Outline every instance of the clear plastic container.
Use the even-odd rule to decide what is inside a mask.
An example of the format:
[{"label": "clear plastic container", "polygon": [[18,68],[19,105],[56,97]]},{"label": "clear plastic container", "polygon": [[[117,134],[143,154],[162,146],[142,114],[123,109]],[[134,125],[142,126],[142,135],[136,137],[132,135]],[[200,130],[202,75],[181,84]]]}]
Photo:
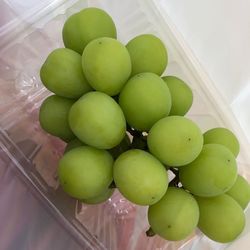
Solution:
[{"label": "clear plastic container", "polygon": [[[64,149],[65,144],[52,136],[48,135],[40,128],[38,120],[38,112],[40,104],[50,93],[42,86],[39,76],[39,69],[50,51],[63,46],[61,32],[63,24],[70,15],[88,6],[95,6],[105,9],[113,18],[118,28],[118,39],[125,43],[138,34],[151,33],[160,37],[167,46],[169,54],[169,64],[165,73],[178,76],[188,82],[193,90],[194,96],[194,104],[187,116],[197,122],[203,131],[216,126],[222,126],[232,129],[237,135],[241,143],[241,152],[238,159],[239,172],[250,180],[249,164],[250,158],[247,151],[250,146],[229,107],[223,101],[213,84],[199,64],[164,11],[157,5],[157,1],[145,0],[128,0],[124,1],[106,0],[78,1],[75,0],[44,2],[27,12],[21,12],[26,6],[20,6],[20,13],[13,19],[11,14],[0,30],[0,73],[1,77],[0,82],[0,136],[1,158],[8,162],[8,167],[14,170],[36,198],[42,201],[46,208],[75,239],[75,241],[85,249],[136,250],[169,249],[223,249],[231,246],[213,242],[207,238],[198,230],[185,241],[175,242],[168,242],[156,236],[151,238],[146,237],[145,232],[149,228],[146,215],[147,208],[133,205],[124,199],[117,191],[106,203],[93,206],[83,204],[72,199],[62,192],[58,184],[56,169],[58,161]],[[245,237],[250,231],[248,222],[245,231],[237,242],[243,242]],[[247,216],[250,210],[246,210]]]}]

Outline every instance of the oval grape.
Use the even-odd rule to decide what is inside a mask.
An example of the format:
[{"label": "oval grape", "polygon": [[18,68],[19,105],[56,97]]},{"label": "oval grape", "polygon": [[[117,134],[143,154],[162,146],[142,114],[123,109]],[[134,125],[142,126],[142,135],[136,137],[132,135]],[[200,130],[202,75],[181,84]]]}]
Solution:
[{"label": "oval grape", "polygon": [[78,147],[69,151],[60,159],[58,172],[59,178],[60,183],[65,192],[71,196],[78,199],[90,199],[98,196],[102,194],[104,190],[108,188],[112,181],[113,159],[111,155],[107,151],[93,148],[88,146],[81,146],[83,147]]},{"label": "oval grape", "polygon": [[237,166],[235,158],[231,151],[224,146],[217,144],[205,144],[200,154],[194,161],[180,169],[179,175],[182,185],[192,193],[198,196],[206,197],[210,197],[220,195],[224,193],[230,189],[236,181],[237,175]]},{"label": "oval grape", "polygon": [[74,104],[74,101],[66,98],[54,95],[47,97],[43,102],[40,108],[39,117],[40,124],[43,129],[47,132],[53,135],[58,137],[67,142],[71,140],[76,137],[75,136],[71,130],[68,121],[68,114],[72,105]]},{"label": "oval grape", "polygon": [[160,119],[168,115],[171,107],[171,98],[169,90],[167,86],[161,78],[157,75],[153,73],[141,73],[131,78],[126,84],[122,90],[119,97],[119,103],[123,111],[127,121],[132,127],[138,130],[143,131],[148,131],[153,125],[156,122]]},{"label": "oval grape", "polygon": [[116,38],[116,28],[114,23],[111,17],[104,11],[98,8],[86,8],[79,12],[74,14],[67,19],[63,27],[62,36],[63,34],[63,41],[66,48],[69,48],[81,54],[88,43],[93,40],[100,37],[109,37]]},{"label": "oval grape", "polygon": [[219,196],[210,198],[196,197],[199,207],[200,212],[200,216],[198,226],[201,231],[212,240],[223,243],[227,243],[232,241],[236,239],[243,230],[245,225],[245,216],[243,211],[239,204],[235,200],[229,196],[225,194]]},{"label": "oval grape", "polygon": [[78,98],[91,90],[91,88],[86,79],[84,75],[82,70],[81,59],[80,55],[74,51],[66,48],[61,48],[55,50],[49,54],[46,60],[42,66],[40,70],[40,76],[41,80],[46,88],[57,95],[69,98],[74,98],[72,99]]},{"label": "oval grape", "polygon": [[109,96],[103,93],[99,92],[89,92],[79,99],[72,107],[69,113],[69,123],[72,130],[77,137],[82,141],[87,144],[97,148],[104,149],[110,149],[116,146],[121,142],[125,135],[126,129],[126,122],[122,111],[118,104]]},{"label": "oval grape", "polygon": [[162,198],[166,191],[168,186],[168,179],[167,172],[162,164],[154,157],[150,154],[142,150],[134,149],[125,152],[118,157],[114,164],[114,169],[113,174],[115,183],[120,192],[130,201],[136,204],[143,205],[150,205],[155,203]]},{"label": "oval grape", "polygon": [[244,209],[246,208],[250,200],[250,186],[246,179],[245,180],[242,176],[238,175],[235,183],[234,184],[226,193],[239,203],[240,206]]},{"label": "oval grape", "polygon": [[174,76],[166,76],[162,78],[166,83],[169,89],[171,95],[172,103],[171,109],[169,115],[176,115],[183,116],[188,112],[192,105],[193,101],[193,94],[191,89],[185,82],[178,78]]},{"label": "oval grape", "polygon": [[84,202],[82,203],[93,205],[102,203],[106,201],[111,197],[114,192],[114,189],[110,188],[109,188],[103,192],[99,195],[95,197],[87,199],[82,199],[81,202]]},{"label": "oval grape", "polygon": [[136,37],[129,41],[126,46],[129,52],[131,58],[132,64],[132,76],[133,76],[139,73],[147,72],[151,72],[156,74],[160,76],[164,71],[167,65],[168,61],[168,56],[166,48],[162,41],[157,37],[151,34],[144,34]]},{"label": "oval grape", "polygon": [[111,96],[117,95],[119,93],[131,74],[131,62],[129,54],[125,46],[115,39],[105,37],[94,40],[88,44],[83,52],[82,59],[82,65],[84,73],[89,83],[95,90],[103,92]]},{"label": "oval grape", "polygon": [[214,128],[209,130],[204,133],[204,144],[211,144],[211,143],[224,145],[225,146],[230,150],[231,150],[235,156],[236,158],[239,153],[240,147],[239,142],[236,136],[228,129],[220,127],[216,128]]},{"label": "oval grape", "polygon": [[189,236],[193,232],[196,227],[198,223],[199,217],[199,208],[197,203],[193,196],[182,189],[179,188],[169,187],[166,193],[160,201],[153,205],[149,206],[148,213],[148,218],[152,231],[167,240],[176,241],[182,240]]},{"label": "oval grape", "polygon": [[147,141],[150,152],[162,162],[167,165],[172,166],[178,167],[187,164],[191,162],[198,156],[202,149],[203,143],[203,138],[202,133],[198,126],[192,121],[184,117],[178,116],[170,116],[160,120],[153,125],[149,132]]}]

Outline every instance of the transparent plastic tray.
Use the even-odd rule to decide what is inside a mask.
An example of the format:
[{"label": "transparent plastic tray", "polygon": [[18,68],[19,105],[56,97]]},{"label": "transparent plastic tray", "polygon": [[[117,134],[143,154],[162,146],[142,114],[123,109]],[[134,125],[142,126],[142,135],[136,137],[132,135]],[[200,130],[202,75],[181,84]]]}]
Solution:
[{"label": "transparent plastic tray", "polygon": [[[30,190],[60,222],[84,249],[136,250],[169,249],[223,249],[229,245],[215,243],[206,238],[198,230],[185,241],[175,242],[168,242],[156,236],[149,238],[144,233],[149,228],[146,215],[147,208],[133,205],[124,199],[117,191],[106,203],[94,206],[85,205],[72,199],[62,192],[58,184],[56,170],[58,161],[64,149],[65,144],[52,136],[48,135],[40,128],[38,120],[38,112],[40,104],[50,93],[42,86],[39,76],[39,69],[50,51],[63,45],[61,35],[62,26],[66,19],[72,14],[87,6],[95,6],[103,8],[113,17],[118,29],[118,39],[125,43],[138,34],[151,33],[160,37],[167,46],[169,55],[169,64],[165,73],[178,76],[190,84],[194,94],[194,104],[187,116],[197,122],[203,131],[216,126],[223,126],[233,130],[237,135],[241,144],[241,152],[238,158],[239,172],[250,180],[249,164],[250,160],[247,150],[249,146],[241,129],[229,107],[223,101],[213,84],[199,64],[164,11],[157,5],[157,1],[143,0],[131,0],[121,1],[113,0],[69,1],[55,1],[42,5],[42,9],[35,10],[24,17],[20,16],[9,25],[0,31],[1,40],[0,57],[0,136],[1,158],[7,158],[9,162],[8,167],[12,168],[17,171],[19,177],[26,183]],[[239,241],[250,231],[248,223],[246,228]]]}]

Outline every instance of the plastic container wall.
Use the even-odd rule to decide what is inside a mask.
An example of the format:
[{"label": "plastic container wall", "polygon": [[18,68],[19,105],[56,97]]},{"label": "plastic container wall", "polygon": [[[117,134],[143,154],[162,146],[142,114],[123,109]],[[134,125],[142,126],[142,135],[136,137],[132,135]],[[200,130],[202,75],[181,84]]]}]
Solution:
[{"label": "plastic container wall", "polygon": [[158,237],[146,238],[145,231],[149,228],[146,216],[147,208],[133,205],[127,201],[117,192],[104,204],[93,206],[85,205],[70,198],[62,192],[58,184],[56,169],[58,161],[66,144],[47,134],[40,128],[38,120],[38,112],[41,102],[50,94],[42,85],[39,78],[39,69],[50,51],[63,45],[61,35],[62,26],[68,16],[87,6],[96,6],[105,9],[115,20],[118,31],[118,37],[124,44],[138,34],[149,33],[159,36],[167,46],[169,54],[169,65],[165,73],[178,76],[190,84],[194,94],[194,104],[187,116],[199,124],[203,131],[213,127],[220,126],[227,127],[235,131],[241,142],[241,153],[238,159],[239,171],[250,180],[249,165],[249,157],[247,153],[249,146],[238,124],[233,118],[231,111],[225,104],[209,79],[191,52],[186,46],[181,36],[176,30],[170,19],[157,8],[154,1],[132,0],[122,1],[111,0],[93,1],[55,1],[40,10],[36,10],[33,14],[19,20],[12,28],[6,26],[8,31],[1,30],[0,90],[1,94],[0,105],[0,145],[5,155],[10,161],[12,166],[36,197],[42,201],[46,207],[75,238],[78,243],[85,249],[139,250],[144,249],[200,249],[205,246],[209,249],[224,249],[226,245],[214,243],[206,238],[197,230],[189,239],[179,242],[168,242]]}]

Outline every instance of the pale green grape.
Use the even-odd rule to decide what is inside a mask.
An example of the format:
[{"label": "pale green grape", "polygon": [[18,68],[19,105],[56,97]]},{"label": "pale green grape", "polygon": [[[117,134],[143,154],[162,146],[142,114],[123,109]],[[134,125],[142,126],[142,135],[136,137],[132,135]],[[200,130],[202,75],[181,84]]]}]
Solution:
[{"label": "pale green grape", "polygon": [[81,62],[81,56],[74,51],[66,48],[61,48],[55,50],[49,54],[46,60],[42,66],[40,70],[40,77],[45,87],[57,95],[69,98],[78,98],[87,92],[91,90],[91,88],[83,74]]},{"label": "pale green grape", "polygon": [[215,128],[211,129],[204,133],[204,144],[211,144],[209,143],[220,144],[225,146],[229,149],[229,151],[230,149],[235,156],[236,158],[239,153],[240,147],[239,142],[236,136],[229,130],[225,128],[217,127],[219,128]]},{"label": "pale green grape", "polygon": [[64,154],[73,149],[77,147],[84,146],[85,144],[78,139],[76,137],[75,139],[71,140],[67,145],[64,151]]},{"label": "pale green grape", "polygon": [[192,193],[198,196],[210,197],[219,195],[224,193],[230,189],[236,181],[237,175],[237,168],[236,161],[234,156],[229,149],[222,145],[216,144],[205,144],[200,154],[194,161],[180,169],[179,175],[182,185]]},{"label": "pale green grape", "polygon": [[199,208],[197,203],[193,196],[182,189],[179,188],[169,187],[166,193],[160,201],[153,205],[149,207],[148,214],[148,218],[152,231],[167,240],[176,241],[182,240],[189,236],[193,232],[196,227],[198,223],[199,217]]},{"label": "pale green grape", "polygon": [[243,211],[239,204],[235,200],[229,196],[225,194],[219,196],[208,198],[196,197],[199,207],[200,212],[200,216],[198,226],[201,231],[212,240],[223,243],[227,243],[232,241],[236,239],[243,230],[245,225],[245,216]]},{"label": "pale green grape", "polygon": [[113,170],[115,184],[121,193],[130,201],[136,204],[143,205],[150,205],[155,203],[160,200],[165,193],[167,189],[168,185],[168,179],[167,172],[162,164],[155,158],[150,154],[142,150],[134,149],[125,152],[118,157],[114,164],[114,172]]},{"label": "pale green grape", "polygon": [[125,135],[126,127],[126,122],[122,111],[118,104],[109,96],[103,93],[99,92],[89,92],[79,99],[72,107],[69,113],[69,123],[72,130],[77,137],[82,141],[87,144],[97,148],[104,149],[110,149],[116,146],[121,142]]},{"label": "pale green grape", "polygon": [[141,131],[148,131],[152,126],[156,122],[160,119],[168,115],[171,107],[171,98],[169,90],[167,86],[163,80],[157,75],[153,73],[143,73],[136,75],[130,79],[122,90],[119,97],[119,103],[123,111],[127,121],[132,127]]},{"label": "pale green grape", "polygon": [[75,198],[80,199],[88,199],[96,197],[102,194],[104,190],[108,188],[112,181],[112,170],[113,160],[111,155],[107,151],[93,148],[88,146],[81,146],[83,147],[78,147],[71,150],[64,155],[59,162],[59,167],[58,171],[60,184],[66,193]]},{"label": "pale green grape", "polygon": [[166,76],[162,78],[167,84],[168,88],[169,88],[172,100],[172,104],[170,112],[170,115],[178,115],[182,116],[186,114],[189,110],[192,105],[193,101],[193,96],[192,91],[188,85],[185,82],[178,78],[174,76]]},{"label": "pale green grape", "polygon": [[178,167],[187,164],[191,162],[198,156],[202,149],[203,143],[203,138],[202,133],[198,126],[192,121],[184,117],[178,116],[170,116],[160,120],[156,123],[152,127],[149,132],[147,141],[150,152],[162,162],[167,165],[172,166]]},{"label": "pale green grape", "polygon": [[129,42],[126,46],[129,52],[131,58],[132,64],[132,76],[140,73],[147,72],[151,72],[156,74],[160,76],[164,71],[167,65],[168,61],[168,56],[167,51],[163,43],[160,39],[155,36],[151,34],[144,34],[136,37],[129,41]]},{"label": "pale green grape", "polygon": [[76,137],[75,136],[71,130],[69,125],[68,122],[68,114],[71,107],[74,103],[74,101],[66,98],[54,95],[52,95],[45,99],[40,108],[39,117],[40,124],[43,129],[47,132],[62,139],[66,141],[66,142],[71,140]]},{"label": "pale green grape", "polygon": [[117,95],[120,91],[128,79],[130,75],[131,71],[131,62],[129,54],[125,46],[115,39],[105,37],[94,40],[88,44],[83,52],[82,59],[82,65],[84,73],[89,83],[94,89],[105,93],[112,96]]},{"label": "pale green grape", "polygon": [[116,28],[114,23],[111,17],[104,11],[100,9],[91,7],[93,8],[87,8],[73,15],[68,18],[64,25],[62,34],[65,47],[69,48],[81,54],[88,43],[93,40],[100,37],[109,37],[116,38]]},{"label": "pale green grape", "polygon": [[130,149],[130,147],[131,143],[128,135],[126,133],[125,136],[121,142],[121,143],[117,145],[117,146],[109,150],[110,153],[113,157],[115,159],[121,154],[129,149]]},{"label": "pale green grape", "polygon": [[240,206],[244,209],[246,208],[250,200],[250,186],[246,179],[245,180],[242,176],[238,175],[235,183],[234,184],[226,193],[239,203]]},{"label": "pale green grape", "polygon": [[81,201],[84,203],[89,204],[93,204],[93,205],[101,203],[106,201],[111,197],[114,192],[114,189],[110,188],[109,188],[103,192],[99,195],[95,197],[87,199],[82,199]]}]

